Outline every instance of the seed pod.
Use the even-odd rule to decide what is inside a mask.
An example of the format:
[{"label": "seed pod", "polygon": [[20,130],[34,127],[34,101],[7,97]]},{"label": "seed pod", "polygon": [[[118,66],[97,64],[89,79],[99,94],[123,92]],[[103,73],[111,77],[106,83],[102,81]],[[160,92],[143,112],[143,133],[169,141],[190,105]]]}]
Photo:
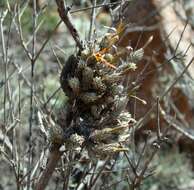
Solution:
[{"label": "seed pod", "polygon": [[113,96],[106,96],[104,99],[104,103],[105,101],[106,105],[110,104],[114,102],[114,100]]},{"label": "seed pod", "polygon": [[78,78],[74,77],[69,79],[68,80],[68,84],[72,90],[74,94],[78,95],[77,94],[79,93],[80,89],[80,83]]},{"label": "seed pod", "polygon": [[133,122],[134,124],[135,121],[132,117],[130,113],[125,111],[123,111],[123,113],[122,111],[118,117],[118,121],[121,123],[123,124],[121,125],[127,125],[131,122]]},{"label": "seed pod", "polygon": [[111,157],[117,153],[121,152],[125,152],[129,150],[128,148],[123,147],[118,143],[112,143],[110,144],[98,144],[94,146],[90,145],[89,149],[88,147],[88,152],[91,157],[99,158],[102,159],[106,159],[106,158],[111,156]]},{"label": "seed pod", "polygon": [[115,85],[112,87],[112,91],[111,91],[113,95],[121,95],[123,93],[124,89],[123,85]]},{"label": "seed pod", "polygon": [[137,67],[135,63],[129,63],[123,68],[122,69],[122,70],[120,74],[120,75],[124,75],[129,73],[129,71],[134,71],[138,68]]},{"label": "seed pod", "polygon": [[92,66],[97,65],[95,64],[99,61],[97,61],[95,55],[93,54],[89,56],[86,61],[87,65]]},{"label": "seed pod", "polygon": [[129,133],[131,132],[126,132],[128,133],[123,133],[123,134],[119,136],[118,141],[122,143],[126,143],[125,144],[129,143],[131,134]]},{"label": "seed pod", "polygon": [[134,49],[130,46],[126,46],[128,47],[123,48],[125,47],[116,47],[115,50],[116,50],[114,56],[114,61],[119,61],[120,58],[128,56],[133,50]]},{"label": "seed pod", "polygon": [[102,95],[98,95],[94,92],[84,92],[86,93],[82,93],[80,96],[80,99],[86,104],[94,103],[95,102],[102,97]]},{"label": "seed pod", "polygon": [[132,62],[137,63],[142,60],[142,59],[144,55],[144,51],[147,46],[152,42],[153,38],[153,36],[150,36],[146,43],[145,43],[143,47],[135,51],[132,51],[129,57],[131,61]]},{"label": "seed pod", "polygon": [[104,56],[104,58],[107,62],[112,63],[114,59],[114,56],[112,54],[108,53],[107,52]]},{"label": "seed pod", "polygon": [[119,36],[117,34],[113,33],[106,33],[106,34],[102,39],[99,45],[101,49],[105,48],[109,48],[110,47],[114,44],[119,40]]},{"label": "seed pod", "polygon": [[90,55],[91,54],[90,50],[86,48],[87,49],[84,49],[81,53],[81,58],[82,60],[86,60]]},{"label": "seed pod", "polygon": [[105,110],[105,106],[103,104],[100,104],[96,105],[92,105],[91,108],[91,113],[94,117],[95,119],[99,119],[100,117],[100,113],[101,113],[104,108]]},{"label": "seed pod", "polygon": [[85,66],[82,71],[82,85],[84,90],[86,90],[90,88],[92,83],[94,74],[92,69],[90,67],[86,66]]},{"label": "seed pod", "polygon": [[109,75],[105,75],[102,80],[103,81],[108,84],[112,84],[120,81],[122,78],[119,74],[114,74],[116,73]]},{"label": "seed pod", "polygon": [[92,105],[91,108],[91,112],[94,117],[94,118],[98,119],[100,116],[97,105]]},{"label": "seed pod", "polygon": [[94,79],[93,77],[93,81],[92,85],[94,89],[101,92],[105,92],[106,88],[106,86],[102,81],[101,77],[95,77]]},{"label": "seed pod", "polygon": [[96,130],[93,132],[92,133],[89,138],[94,141],[97,142],[103,142],[101,141],[108,143],[115,139],[115,137],[117,137],[125,131],[128,127],[128,125],[124,125],[126,126],[120,126],[112,128],[105,128],[101,130]]},{"label": "seed pod", "polygon": [[144,55],[144,50],[145,49],[141,48],[137,50],[132,52],[131,53],[129,56],[130,61],[134,63],[137,63],[142,60],[142,59]]},{"label": "seed pod", "polygon": [[84,142],[84,137],[81,136],[76,134],[72,134],[74,135],[71,135],[69,139],[65,142],[67,149],[72,150],[73,149],[80,148]]},{"label": "seed pod", "polygon": [[127,66],[129,67],[127,69],[135,71],[137,68],[136,64],[132,62],[130,64],[129,62]]},{"label": "seed pod", "polygon": [[85,61],[83,60],[79,60],[77,68],[80,73],[87,65]]},{"label": "seed pod", "polygon": [[125,108],[128,102],[128,100],[127,96],[119,97],[121,96],[116,95],[114,100],[114,104],[113,109],[115,111],[111,113],[112,115],[116,117],[119,116],[119,115]]},{"label": "seed pod", "polygon": [[75,75],[75,71],[77,67],[78,62],[79,62],[76,56],[72,55],[71,55],[66,62],[63,68],[61,73],[60,78],[61,87],[65,93],[69,96],[71,92],[69,92],[70,88],[69,90],[68,82],[67,81],[68,77],[73,77]]},{"label": "seed pod", "polygon": [[56,125],[51,125],[51,127],[49,129],[49,141],[55,144],[62,144],[64,141],[64,132],[63,130],[59,125],[55,124]]}]

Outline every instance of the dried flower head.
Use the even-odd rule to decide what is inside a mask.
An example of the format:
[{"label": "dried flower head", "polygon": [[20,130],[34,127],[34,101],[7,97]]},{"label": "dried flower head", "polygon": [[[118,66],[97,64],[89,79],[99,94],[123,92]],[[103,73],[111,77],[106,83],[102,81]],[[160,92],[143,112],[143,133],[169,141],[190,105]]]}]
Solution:
[{"label": "dried flower head", "polygon": [[85,47],[85,49],[78,55],[71,56],[66,63],[61,74],[61,86],[66,94],[70,99],[68,116],[66,116],[67,120],[67,128],[64,130],[66,134],[66,139],[64,139],[67,149],[71,149],[73,147],[85,147],[89,154],[97,158],[104,158],[129,149],[124,147],[124,145],[128,140],[131,134],[129,124],[135,122],[131,116],[126,110],[126,108],[129,98],[127,87],[123,85],[123,77],[128,73],[129,69],[132,73],[136,68],[136,63],[143,57],[144,47],[135,51],[130,47],[124,48],[118,48],[119,50],[117,53],[117,44],[120,34],[123,30],[122,25],[120,28],[110,33],[105,34],[101,40],[96,40],[95,45],[91,47],[91,44]]},{"label": "dried flower head", "polygon": [[122,146],[121,144],[117,143],[113,143],[105,144],[101,143],[100,145],[88,145],[88,152],[91,158],[94,159],[98,158],[99,159],[106,159],[108,157],[114,156],[116,154],[121,152],[125,152],[129,150],[128,148]]}]

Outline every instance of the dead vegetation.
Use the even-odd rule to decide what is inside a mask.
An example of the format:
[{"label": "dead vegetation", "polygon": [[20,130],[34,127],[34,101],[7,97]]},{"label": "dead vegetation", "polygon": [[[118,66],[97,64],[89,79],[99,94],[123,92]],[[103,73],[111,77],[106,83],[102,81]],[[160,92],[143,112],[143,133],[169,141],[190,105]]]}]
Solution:
[{"label": "dead vegetation", "polygon": [[193,189],[193,148],[194,132],[192,127],[194,122],[193,111],[194,93],[193,68],[193,10],[187,1],[164,1],[160,2],[155,0],[119,1],[82,0],[74,2],[60,0],[52,1],[43,0],[17,1],[8,1],[0,2],[0,41],[1,49],[0,70],[1,74],[0,83],[1,108],[0,113],[0,170],[1,174],[0,189],[34,189],[38,190],[49,189],[122,189]]}]

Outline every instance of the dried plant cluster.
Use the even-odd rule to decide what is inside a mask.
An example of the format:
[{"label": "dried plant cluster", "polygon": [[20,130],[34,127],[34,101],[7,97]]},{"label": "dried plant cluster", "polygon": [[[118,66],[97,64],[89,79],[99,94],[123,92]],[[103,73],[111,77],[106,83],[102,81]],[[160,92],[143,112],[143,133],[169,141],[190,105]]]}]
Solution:
[{"label": "dried plant cluster", "polygon": [[116,46],[119,40],[119,34],[116,30],[106,34],[103,38],[95,40],[95,43],[88,43],[84,49],[77,55],[71,55],[66,62],[61,74],[60,80],[62,88],[68,98],[68,104],[66,105],[66,109],[63,115],[63,122],[62,127],[52,127],[50,133],[50,138],[53,143],[65,143],[66,149],[86,148],[90,157],[103,159],[116,153],[129,150],[124,146],[130,139],[130,125],[136,121],[131,116],[129,112],[125,109],[129,99],[129,95],[127,81],[131,71],[132,73],[136,68],[136,64],[143,56],[143,48],[135,51],[130,47],[120,48]]}]

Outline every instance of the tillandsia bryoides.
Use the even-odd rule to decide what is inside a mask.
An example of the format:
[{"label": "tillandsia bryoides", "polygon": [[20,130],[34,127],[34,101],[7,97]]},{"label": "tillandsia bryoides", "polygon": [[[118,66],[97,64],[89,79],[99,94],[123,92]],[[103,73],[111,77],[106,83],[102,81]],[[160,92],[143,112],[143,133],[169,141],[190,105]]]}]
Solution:
[{"label": "tillandsia bryoides", "polygon": [[[136,68],[136,63],[142,59],[144,51],[144,47],[135,51],[131,47],[119,48],[118,49],[117,44],[119,40],[119,32],[121,29],[120,25],[118,29],[106,34],[103,38],[94,40],[93,43],[88,43],[83,50],[76,55],[69,56],[63,68],[60,79],[62,89],[68,98],[68,102],[64,114],[64,122],[61,127],[52,127],[50,131],[50,139],[52,143],[65,144],[65,149],[75,149],[80,147],[84,148],[88,151],[88,155],[92,155],[94,157],[103,159],[116,153],[129,150],[124,144],[129,140],[130,132],[129,122],[135,122],[126,108],[129,98],[128,86],[123,84],[126,82],[126,77],[130,71],[134,71]],[[150,42],[151,38],[147,41]]]}]

